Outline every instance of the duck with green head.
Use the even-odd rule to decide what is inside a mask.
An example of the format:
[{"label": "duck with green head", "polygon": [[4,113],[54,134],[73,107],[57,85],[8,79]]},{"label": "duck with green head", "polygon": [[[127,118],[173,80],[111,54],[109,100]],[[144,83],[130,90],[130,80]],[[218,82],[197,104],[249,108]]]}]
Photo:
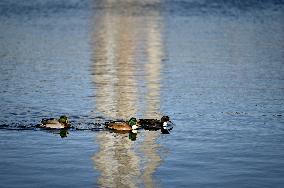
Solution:
[{"label": "duck with green head", "polygon": [[58,119],[51,118],[49,119],[42,119],[41,123],[39,127],[42,128],[59,129],[70,128],[70,126],[67,116],[63,115]]},{"label": "duck with green head", "polygon": [[139,128],[139,124],[138,126],[136,118],[132,117],[129,121],[112,121],[108,123],[106,123],[106,128],[111,129],[109,130],[125,131],[130,131],[135,130]]}]

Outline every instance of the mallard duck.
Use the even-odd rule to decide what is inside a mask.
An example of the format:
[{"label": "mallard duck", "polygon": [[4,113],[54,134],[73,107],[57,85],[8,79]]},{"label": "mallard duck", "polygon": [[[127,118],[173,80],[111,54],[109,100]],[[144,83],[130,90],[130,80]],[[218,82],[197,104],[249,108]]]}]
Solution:
[{"label": "mallard duck", "polygon": [[57,129],[69,128],[71,126],[67,123],[69,122],[67,117],[65,115],[61,115],[59,119],[49,118],[51,119],[42,119],[41,124],[39,126],[40,128],[44,128]]},{"label": "mallard duck", "polygon": [[169,116],[164,116],[160,119],[162,120],[154,119],[139,119],[138,123],[145,129],[148,130],[152,130],[167,129],[168,126],[171,122]]},{"label": "mallard duck", "polygon": [[113,121],[106,123],[105,127],[111,130],[124,131],[132,131],[138,129],[139,125],[138,126],[136,118],[132,117],[129,121]]}]

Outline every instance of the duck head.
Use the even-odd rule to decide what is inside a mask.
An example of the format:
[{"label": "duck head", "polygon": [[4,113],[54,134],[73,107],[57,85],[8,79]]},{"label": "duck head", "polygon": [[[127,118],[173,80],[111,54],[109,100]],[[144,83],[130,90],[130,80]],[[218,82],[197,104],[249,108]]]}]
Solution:
[{"label": "duck head", "polygon": [[64,115],[60,116],[60,117],[58,121],[63,124],[67,125],[68,124],[68,120],[67,116]]},{"label": "duck head", "polygon": [[128,121],[128,123],[132,128],[134,130],[138,128],[137,121],[137,119],[133,117],[129,119],[131,120]]},{"label": "duck head", "polygon": [[167,124],[171,121],[170,120],[169,116],[164,116],[161,118],[161,122],[164,128],[165,126],[166,128]]}]

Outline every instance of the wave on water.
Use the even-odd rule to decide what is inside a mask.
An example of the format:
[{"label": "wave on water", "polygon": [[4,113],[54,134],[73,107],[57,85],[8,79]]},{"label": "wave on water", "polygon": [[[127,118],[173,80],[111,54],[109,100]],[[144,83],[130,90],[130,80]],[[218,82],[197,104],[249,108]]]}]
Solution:
[{"label": "wave on water", "polygon": [[[81,117],[75,117],[77,118],[71,117],[70,118],[70,122],[71,126],[69,130],[85,130],[98,131],[105,130],[105,124],[111,120],[103,118],[104,117],[98,117],[86,119]],[[13,130],[33,130],[42,129],[44,128],[39,128],[40,121],[38,121],[38,123],[23,121],[21,122],[14,122],[0,123],[0,129]]]}]

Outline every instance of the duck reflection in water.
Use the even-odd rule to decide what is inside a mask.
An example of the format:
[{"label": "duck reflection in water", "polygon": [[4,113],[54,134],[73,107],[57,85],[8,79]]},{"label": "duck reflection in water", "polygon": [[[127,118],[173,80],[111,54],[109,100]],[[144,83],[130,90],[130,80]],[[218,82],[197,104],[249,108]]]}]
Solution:
[{"label": "duck reflection in water", "polygon": [[110,133],[123,134],[128,134],[128,138],[132,141],[136,141],[138,133],[137,130],[127,131],[128,132],[115,130],[110,130]]},{"label": "duck reflection in water", "polygon": [[60,130],[59,134],[61,138],[63,138],[67,137],[68,133],[69,134],[68,130],[64,129]]},{"label": "duck reflection in water", "polygon": [[66,138],[68,135],[69,134],[68,129],[44,129],[44,131],[45,131],[52,134],[58,135],[62,138]]}]

